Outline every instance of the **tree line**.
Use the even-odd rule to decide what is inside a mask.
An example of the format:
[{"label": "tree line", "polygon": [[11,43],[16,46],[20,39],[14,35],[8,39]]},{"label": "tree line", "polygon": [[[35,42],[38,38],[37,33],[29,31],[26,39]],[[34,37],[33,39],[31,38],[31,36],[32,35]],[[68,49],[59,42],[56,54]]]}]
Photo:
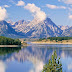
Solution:
[{"label": "tree line", "polygon": [[9,38],[2,36],[0,36],[0,45],[21,45],[21,41],[19,39],[15,39]]},{"label": "tree line", "polygon": [[51,42],[53,40],[57,41],[68,40],[72,39],[72,37],[48,37],[47,39],[45,38],[40,38],[39,41],[45,40],[46,39],[47,40],[48,38]]}]

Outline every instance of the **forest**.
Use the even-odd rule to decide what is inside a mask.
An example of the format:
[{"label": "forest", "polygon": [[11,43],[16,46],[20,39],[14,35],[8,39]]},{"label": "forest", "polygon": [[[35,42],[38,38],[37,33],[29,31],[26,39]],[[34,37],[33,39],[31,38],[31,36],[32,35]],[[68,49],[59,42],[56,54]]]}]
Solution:
[{"label": "forest", "polygon": [[15,39],[9,38],[2,36],[0,36],[0,45],[21,45],[21,41],[19,39]]},{"label": "forest", "polygon": [[53,40],[57,41],[68,40],[72,39],[72,37],[48,37],[47,39],[45,38],[40,38],[39,41],[45,40],[46,39],[47,40],[48,38],[51,42]]}]

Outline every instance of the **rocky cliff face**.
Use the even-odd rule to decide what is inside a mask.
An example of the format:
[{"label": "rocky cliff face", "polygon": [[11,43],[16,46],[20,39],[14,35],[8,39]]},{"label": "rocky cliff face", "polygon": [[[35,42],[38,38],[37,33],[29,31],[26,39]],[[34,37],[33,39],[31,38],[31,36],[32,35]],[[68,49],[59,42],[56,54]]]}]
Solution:
[{"label": "rocky cliff face", "polygon": [[68,25],[64,26],[58,25],[58,26],[61,30],[65,30],[69,28],[69,26]]},{"label": "rocky cliff face", "polygon": [[13,37],[11,38],[18,37],[19,37],[20,33],[16,32],[15,29],[14,29],[9,25],[10,24],[5,21],[0,21],[0,36]]},{"label": "rocky cliff face", "polygon": [[72,25],[70,28],[65,30],[62,34],[62,36],[68,36],[72,37]]},{"label": "rocky cliff face", "polygon": [[39,38],[50,37],[57,36],[61,36],[62,32],[62,31],[59,27],[55,25],[56,24],[52,22],[50,18],[46,18],[44,21],[38,22],[36,19],[30,22],[27,22],[23,20],[21,22],[21,20],[17,22],[16,21],[14,25],[11,26],[18,32],[21,32],[25,34],[27,36],[25,37],[32,38]]},{"label": "rocky cliff face", "polygon": [[46,18],[44,21],[38,22],[39,21],[35,19],[31,21],[20,20],[16,22],[14,22],[8,21],[8,23],[5,21],[0,21],[0,36],[14,37],[17,36],[15,37],[29,38],[42,38],[46,37],[44,38],[51,37],[66,36],[72,36],[72,27],[69,28],[69,26],[58,26],[53,22],[52,21],[50,18]]}]

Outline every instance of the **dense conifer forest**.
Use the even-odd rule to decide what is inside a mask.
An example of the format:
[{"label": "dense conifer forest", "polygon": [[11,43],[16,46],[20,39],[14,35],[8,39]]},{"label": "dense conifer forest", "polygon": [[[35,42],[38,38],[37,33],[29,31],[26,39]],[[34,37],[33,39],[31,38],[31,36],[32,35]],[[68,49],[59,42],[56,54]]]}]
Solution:
[{"label": "dense conifer forest", "polygon": [[0,36],[0,45],[21,45],[21,41],[19,39],[15,39],[9,38],[2,36]]}]

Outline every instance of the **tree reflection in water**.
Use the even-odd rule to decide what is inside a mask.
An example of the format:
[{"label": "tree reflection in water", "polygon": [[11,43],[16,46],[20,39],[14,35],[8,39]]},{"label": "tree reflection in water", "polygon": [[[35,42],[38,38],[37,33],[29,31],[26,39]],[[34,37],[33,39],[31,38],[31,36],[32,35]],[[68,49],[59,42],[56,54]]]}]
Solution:
[{"label": "tree reflection in water", "polygon": [[21,47],[0,47],[0,57],[2,55],[9,54],[15,52],[19,52],[20,49],[21,51]]},{"label": "tree reflection in water", "polygon": [[[63,72],[66,70],[68,72],[72,72],[72,61],[71,63],[72,57],[72,46],[70,47],[66,47],[69,45],[31,45],[33,46],[28,46],[24,48],[23,46],[23,48],[18,51],[20,52],[15,51],[17,52],[12,52],[11,54],[9,53],[7,52],[9,51],[5,51],[8,53],[5,53],[5,55],[1,55],[0,57],[0,61],[1,60],[7,63],[8,65],[8,69],[7,69],[8,71],[11,67],[11,71],[14,67],[15,69],[16,70],[11,72],[15,72],[21,69],[24,70],[21,72],[41,72],[43,68],[43,65],[47,63],[50,58],[51,60],[51,56],[56,49],[58,57],[59,59],[59,56],[62,63],[62,66],[64,71]],[[2,50],[1,50],[2,52],[4,51]],[[11,65],[14,64],[13,66]],[[9,70],[8,72],[10,72]],[[19,66],[19,69],[18,68]],[[22,68],[23,67],[25,68]]]}]

